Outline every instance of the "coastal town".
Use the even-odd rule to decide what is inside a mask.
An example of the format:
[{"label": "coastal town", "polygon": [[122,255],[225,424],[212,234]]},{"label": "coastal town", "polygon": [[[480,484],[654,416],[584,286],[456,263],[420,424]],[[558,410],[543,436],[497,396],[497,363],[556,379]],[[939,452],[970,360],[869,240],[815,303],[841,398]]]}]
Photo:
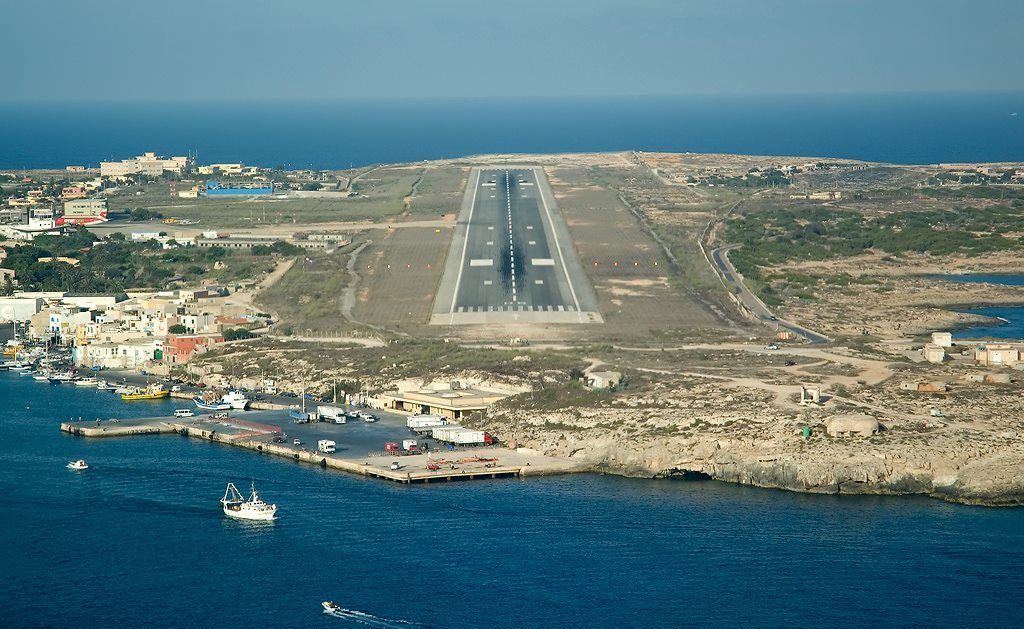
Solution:
[{"label": "coastal town", "polygon": [[[337,171],[287,171],[239,164],[198,164],[193,155],[166,158],[151,153],[62,171],[1,173],[0,320],[7,323],[4,369],[118,389],[153,390],[185,400],[243,396],[250,418],[152,419],[91,428],[69,422],[66,431],[91,436],[185,432],[319,464],[401,480],[438,478],[456,471],[479,478],[582,470],[657,477],[692,474],[753,485],[826,493],[923,493],[960,502],[1014,505],[1024,497],[1014,463],[1023,457],[1020,415],[996,410],[1016,406],[1024,351],[1022,339],[972,337],[959,329],[999,322],[973,307],[1024,305],[1024,296],[980,272],[1019,273],[1012,238],[989,231],[993,216],[1016,216],[1023,170],[1020,164],[893,166],[848,160],[642,153],[483,157]],[[473,228],[500,194],[507,199],[511,239],[547,237],[550,254],[533,254],[533,287],[509,308],[485,272],[494,262],[474,252],[491,235]],[[969,238],[951,243],[941,224],[951,203],[981,203]],[[350,441],[335,418],[360,420],[360,412],[382,421],[371,439]],[[535,230],[526,204],[514,214],[512,185],[519,199],[565,216]],[[444,418],[410,450],[401,446],[414,417]],[[862,249],[829,254],[835,229],[867,234]],[[455,445],[468,449],[460,464],[438,465],[428,453]],[[384,463],[401,454],[416,454],[396,473]],[[321,441],[341,444],[344,457],[309,444]],[[299,445],[281,435],[314,429]],[[900,207],[906,195],[916,196],[917,211]],[[911,221],[929,211],[925,232]]]}]

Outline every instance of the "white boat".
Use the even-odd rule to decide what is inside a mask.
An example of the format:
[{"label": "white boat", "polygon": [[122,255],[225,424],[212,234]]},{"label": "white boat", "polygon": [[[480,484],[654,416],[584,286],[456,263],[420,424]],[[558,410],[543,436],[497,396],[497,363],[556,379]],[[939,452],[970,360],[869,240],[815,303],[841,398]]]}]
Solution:
[{"label": "white boat", "polygon": [[244,499],[233,483],[229,482],[221,502],[224,514],[232,518],[248,520],[269,521],[275,519],[277,509],[276,504],[266,504],[259,496],[253,484],[251,490],[251,494],[248,500]]},{"label": "white boat", "polygon": [[217,399],[207,396],[197,396],[193,398],[194,405],[203,410],[217,411],[234,410],[245,410],[249,403],[249,399],[243,394],[239,392],[229,392]]},{"label": "white boat", "polygon": [[336,614],[341,612],[342,608],[338,605],[330,601],[323,601],[322,605],[326,613]]},{"label": "white boat", "polygon": [[222,402],[230,404],[230,407],[235,410],[245,410],[249,403],[249,399],[242,393],[236,391],[225,394],[222,398]]},{"label": "white boat", "polygon": [[97,386],[97,379],[93,377],[87,377],[79,379],[74,382],[75,386],[83,387],[90,386]]},{"label": "white boat", "polygon": [[39,381],[48,381],[49,379],[49,375],[44,372],[40,372],[33,375],[33,379]]},{"label": "white boat", "polygon": [[73,470],[85,470],[89,468],[88,464],[82,459],[71,462],[69,462],[66,467]]},{"label": "white boat", "polygon": [[23,372],[27,371],[31,369],[31,365],[23,363],[15,363],[7,365],[10,371],[19,371]]},{"label": "white boat", "polygon": [[104,391],[115,391],[118,387],[115,385],[111,384],[104,380],[99,380],[96,384],[97,390]]},{"label": "white boat", "polygon": [[127,394],[138,389],[139,388],[131,386],[125,385],[115,387],[114,392],[117,394]]}]

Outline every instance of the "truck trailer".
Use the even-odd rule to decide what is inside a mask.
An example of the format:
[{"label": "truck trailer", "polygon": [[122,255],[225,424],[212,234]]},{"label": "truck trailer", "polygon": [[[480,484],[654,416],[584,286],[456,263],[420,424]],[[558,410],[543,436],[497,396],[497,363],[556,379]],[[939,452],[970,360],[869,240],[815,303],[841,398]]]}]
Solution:
[{"label": "truck trailer", "polygon": [[459,445],[470,445],[489,444],[493,443],[493,437],[485,431],[466,428],[459,426],[440,426],[432,429],[431,436],[438,441]]},{"label": "truck trailer", "polygon": [[317,414],[325,421],[341,424],[346,423],[347,419],[346,412],[341,408],[333,406],[321,405],[317,407]]},{"label": "truck trailer", "polygon": [[448,422],[447,418],[439,415],[430,415],[418,414],[407,418],[407,427],[412,430],[418,430],[446,425]]}]

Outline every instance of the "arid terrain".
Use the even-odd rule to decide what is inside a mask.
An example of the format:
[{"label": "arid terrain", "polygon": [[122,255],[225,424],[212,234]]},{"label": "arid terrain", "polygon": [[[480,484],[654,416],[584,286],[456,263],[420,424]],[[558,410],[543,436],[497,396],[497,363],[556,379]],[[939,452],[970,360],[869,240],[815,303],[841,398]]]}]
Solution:
[{"label": "arid terrain", "polygon": [[[253,379],[270,370],[287,382],[307,382],[313,390],[341,378],[374,395],[406,378],[490,383],[521,391],[472,421],[519,445],[583,461],[589,469],[644,477],[696,473],[728,481],[803,491],[839,493],[921,493],[980,505],[1024,502],[1024,443],[1018,370],[975,365],[972,345],[959,345],[943,365],[924,362],[919,351],[932,333],[984,320],[955,310],[982,304],[1024,304],[1024,293],[1014,287],[949,282],[936,275],[971,272],[1023,273],[1015,222],[1024,202],[1021,186],[962,186],[951,183],[941,167],[894,167],[838,159],[618,153],[593,155],[497,156],[429,163],[416,189],[371,226],[352,227],[353,243],[333,254],[311,254],[255,299],[282,318],[268,337],[204,356],[200,368]],[[597,293],[604,323],[591,325],[428,326],[428,321],[469,165],[534,163],[544,166],[582,264]],[[772,321],[756,321],[737,307],[707,251],[736,244],[731,256],[744,283],[780,317],[835,339],[825,346],[776,337]],[[831,417],[866,413],[880,425],[873,436],[831,436],[826,428]],[[575,377],[601,369],[623,373],[614,390],[588,390]],[[821,403],[800,405],[801,385],[821,390]],[[942,383],[942,388],[917,391],[917,382]],[[978,382],[994,372],[998,382]]]}]

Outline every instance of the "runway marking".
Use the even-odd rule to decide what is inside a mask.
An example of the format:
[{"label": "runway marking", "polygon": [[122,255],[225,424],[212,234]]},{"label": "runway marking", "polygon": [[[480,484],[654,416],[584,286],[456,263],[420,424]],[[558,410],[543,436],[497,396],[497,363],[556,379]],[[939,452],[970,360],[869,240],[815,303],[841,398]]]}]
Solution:
[{"label": "runway marking", "polygon": [[[475,206],[476,195],[479,188],[474,186],[471,201],[470,212],[467,220],[465,236],[459,271],[457,278],[450,312],[454,314],[459,291],[463,269],[465,268],[465,261],[468,245],[470,235],[469,231]],[[481,171],[477,170],[477,183],[479,183],[479,179],[481,175]]]},{"label": "runway marking", "polygon": [[469,266],[474,267],[493,266],[493,259],[471,259]]},{"label": "runway marking", "polygon": [[511,198],[511,183],[510,174],[508,170],[505,171],[505,192],[508,222],[510,261],[510,271],[512,300],[517,302],[517,287],[515,269],[514,247],[512,223]]},{"label": "runway marking", "polygon": [[[556,250],[558,254],[564,274],[578,312],[579,308],[579,302],[565,263],[564,257],[561,252],[561,247],[558,240],[557,233],[554,227],[550,212],[545,197],[542,186],[539,190],[541,202],[548,219],[548,224],[551,228],[551,237],[554,241]],[[535,178],[537,169],[534,168]]]},{"label": "runway marking", "polygon": [[534,227],[531,225],[529,225],[525,228],[528,230],[533,230]]},{"label": "runway marking", "polygon": [[465,307],[459,305],[458,312],[461,312],[459,313],[465,312]]},{"label": "runway marking", "polygon": [[531,241],[533,240],[527,242],[529,243],[527,244],[532,245],[536,245],[536,241]]},{"label": "runway marking", "polygon": [[544,280],[540,279],[535,280],[535,282],[536,285],[542,285],[544,282]]},{"label": "runway marking", "polygon": [[488,286],[492,285],[494,281],[490,280],[484,280],[483,283],[483,285]]},{"label": "runway marking", "polygon": [[565,310],[564,306],[562,305],[558,305],[558,311],[561,312]]},{"label": "runway marking", "polygon": [[533,258],[530,263],[535,266],[555,266],[555,261],[551,258]]},{"label": "runway marking", "polygon": [[494,226],[488,226],[487,229],[490,230],[494,230]]},{"label": "runway marking", "polygon": [[489,305],[488,308],[488,312],[493,312],[494,308],[493,305]]}]

